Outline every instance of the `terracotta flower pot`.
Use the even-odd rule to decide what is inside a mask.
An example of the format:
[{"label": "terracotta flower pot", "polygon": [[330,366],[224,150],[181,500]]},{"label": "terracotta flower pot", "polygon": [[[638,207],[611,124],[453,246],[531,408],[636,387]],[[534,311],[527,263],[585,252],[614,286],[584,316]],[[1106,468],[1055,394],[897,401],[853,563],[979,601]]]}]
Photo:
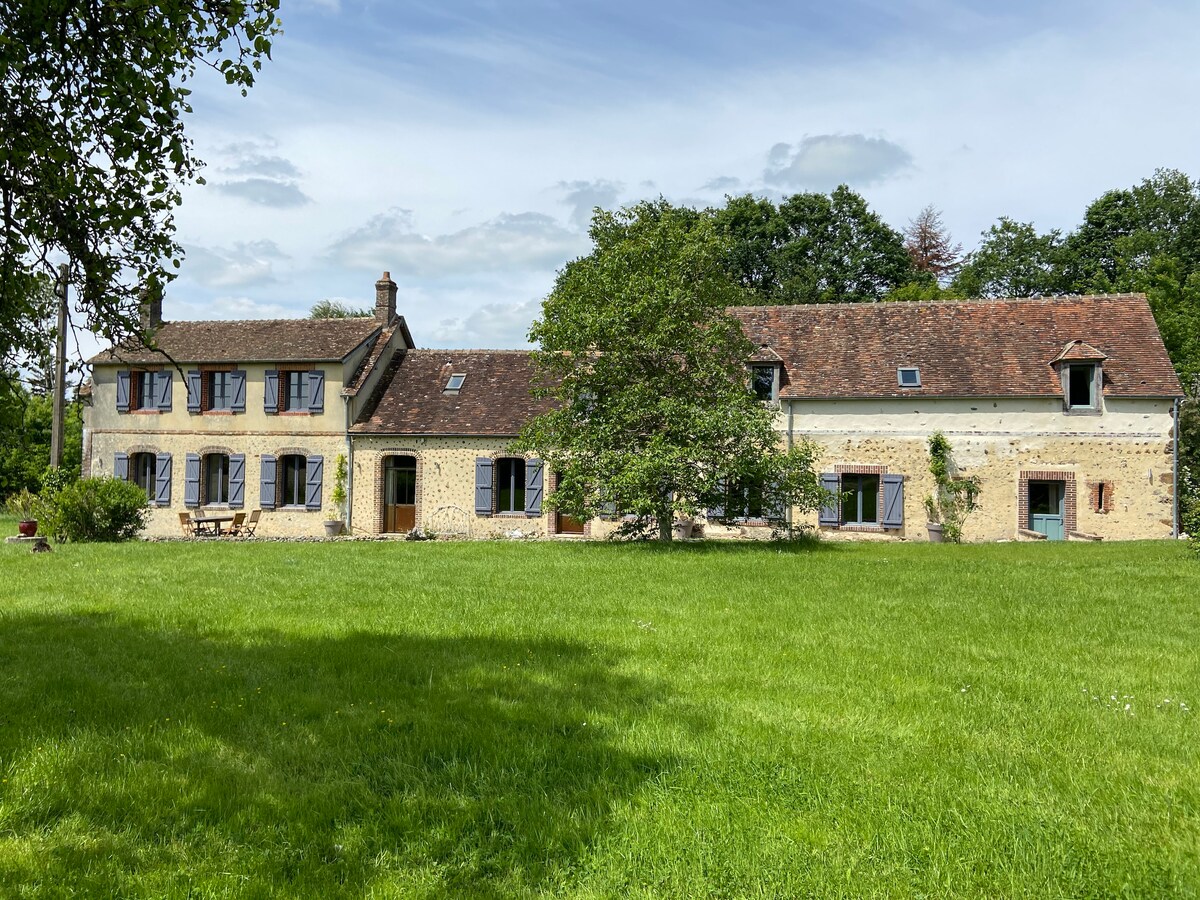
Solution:
[{"label": "terracotta flower pot", "polygon": [[38,524],[36,519],[18,521],[18,531],[21,536],[30,537],[36,536]]},{"label": "terracotta flower pot", "polygon": [[930,542],[940,543],[944,542],[943,525],[939,523],[928,522],[927,526]]}]

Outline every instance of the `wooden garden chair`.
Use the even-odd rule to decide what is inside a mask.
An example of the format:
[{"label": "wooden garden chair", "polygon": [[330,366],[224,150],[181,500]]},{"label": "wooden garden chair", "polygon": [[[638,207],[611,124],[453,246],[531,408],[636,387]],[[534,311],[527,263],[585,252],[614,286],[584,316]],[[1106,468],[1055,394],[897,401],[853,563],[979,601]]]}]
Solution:
[{"label": "wooden garden chair", "polygon": [[198,526],[192,521],[190,513],[184,511],[178,513],[180,526],[185,537],[192,537],[198,535]]},{"label": "wooden garden chair", "polygon": [[254,537],[256,528],[262,511],[261,509],[253,509],[246,520],[240,524],[239,532],[239,536]]},{"label": "wooden garden chair", "polygon": [[242,512],[234,513],[234,518],[230,524],[227,532],[228,536],[235,537],[240,536],[246,518],[246,514]]}]

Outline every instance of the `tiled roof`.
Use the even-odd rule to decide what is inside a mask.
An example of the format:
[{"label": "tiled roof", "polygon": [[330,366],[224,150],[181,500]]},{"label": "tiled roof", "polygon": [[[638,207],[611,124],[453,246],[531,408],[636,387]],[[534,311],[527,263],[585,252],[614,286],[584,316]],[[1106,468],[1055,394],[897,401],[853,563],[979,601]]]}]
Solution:
[{"label": "tiled roof", "polygon": [[[1144,295],[1108,295],[1059,298],[918,303],[831,304],[731,308],[751,341],[760,348],[763,343],[780,354],[784,362],[780,394],[782,398],[829,398],[928,396],[957,397],[1062,396],[1061,380],[1052,363],[1070,342],[1083,341],[1103,355],[1105,396],[1146,397],[1178,397],[1182,392]],[[905,389],[896,384],[898,367],[919,367],[921,387]]]},{"label": "tiled roof", "polygon": [[[368,406],[351,431],[355,433],[515,436],[531,418],[551,408],[551,400],[531,397],[530,388],[536,376],[531,354],[525,351],[472,350],[411,350],[397,353],[383,379],[384,388]],[[456,373],[466,374],[465,381],[457,392],[445,392],[449,376]]]},{"label": "tiled roof", "polygon": [[342,392],[345,396],[357,396],[371,374],[379,364],[384,352],[398,331],[402,337],[398,350],[413,347],[414,342],[403,316],[393,319],[391,324],[375,338],[375,342],[364,358],[358,369],[347,382]]},{"label": "tiled roof", "polygon": [[[154,335],[155,344],[173,360],[183,363],[272,362],[341,360],[379,329],[381,324],[374,316],[338,319],[236,320],[224,321],[180,321],[164,322]],[[116,363],[162,363],[166,357],[154,349],[131,345],[122,345],[114,350],[101,352],[88,361],[93,364]]]},{"label": "tiled roof", "polygon": [[1106,358],[1105,354],[1089,344],[1081,340],[1075,340],[1068,344],[1053,361],[1058,362],[1081,361],[1101,361]]}]

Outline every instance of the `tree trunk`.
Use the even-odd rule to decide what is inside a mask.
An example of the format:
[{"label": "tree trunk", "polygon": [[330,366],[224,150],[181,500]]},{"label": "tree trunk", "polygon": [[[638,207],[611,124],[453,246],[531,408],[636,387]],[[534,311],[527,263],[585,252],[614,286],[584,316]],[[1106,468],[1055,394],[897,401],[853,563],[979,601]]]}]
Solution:
[{"label": "tree trunk", "polygon": [[673,520],[671,503],[668,501],[661,506],[657,516],[660,540],[670,542],[673,538]]}]

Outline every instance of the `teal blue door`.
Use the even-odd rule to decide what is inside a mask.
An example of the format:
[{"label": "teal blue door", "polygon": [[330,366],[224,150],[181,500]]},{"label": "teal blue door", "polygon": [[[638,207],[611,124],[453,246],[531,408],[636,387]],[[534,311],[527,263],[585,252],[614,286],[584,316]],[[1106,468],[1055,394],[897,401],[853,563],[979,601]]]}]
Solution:
[{"label": "teal blue door", "polygon": [[1045,535],[1050,540],[1062,540],[1064,536],[1063,511],[1064,487],[1062,482],[1031,481],[1029,485],[1029,529]]}]

